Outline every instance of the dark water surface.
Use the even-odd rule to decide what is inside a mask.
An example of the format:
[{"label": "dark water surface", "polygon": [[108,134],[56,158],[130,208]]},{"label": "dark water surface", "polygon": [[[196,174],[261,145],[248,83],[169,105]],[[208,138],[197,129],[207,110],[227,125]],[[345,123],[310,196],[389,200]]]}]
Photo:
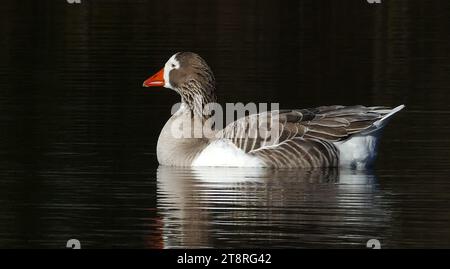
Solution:
[{"label": "dark water surface", "polygon": [[[364,248],[368,239],[379,239],[384,248],[450,247],[450,85],[450,2],[398,0],[369,5],[366,0],[271,2],[259,1],[154,1],[82,0],[81,4],[68,4],[64,1],[12,1],[2,1],[0,11],[0,248],[64,248],[67,240],[73,238],[80,240],[83,248],[270,247],[339,247]],[[325,169],[307,170],[225,169],[221,168],[185,169],[158,167],[155,150],[157,137],[178,97],[170,90],[141,88],[142,81],[159,69],[174,52],[186,50],[197,52],[205,58],[215,72],[220,102],[279,102],[282,108],[299,108],[333,104],[394,105],[404,104],[408,107],[387,126],[376,166],[372,171]]]}]

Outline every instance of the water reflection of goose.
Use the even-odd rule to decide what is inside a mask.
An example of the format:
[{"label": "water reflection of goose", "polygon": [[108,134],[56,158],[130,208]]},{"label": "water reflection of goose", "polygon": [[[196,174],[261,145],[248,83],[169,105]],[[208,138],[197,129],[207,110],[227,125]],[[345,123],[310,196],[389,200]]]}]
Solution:
[{"label": "water reflection of goose", "polygon": [[359,171],[330,169],[296,170],[279,170],[251,168],[202,168],[188,169],[160,166],[157,173],[158,195],[158,211],[162,218],[163,225],[164,247],[284,247],[337,246],[365,246],[366,239],[375,235],[382,236],[382,230],[386,228],[386,219],[390,217],[383,202],[383,196],[378,192],[375,175]]}]

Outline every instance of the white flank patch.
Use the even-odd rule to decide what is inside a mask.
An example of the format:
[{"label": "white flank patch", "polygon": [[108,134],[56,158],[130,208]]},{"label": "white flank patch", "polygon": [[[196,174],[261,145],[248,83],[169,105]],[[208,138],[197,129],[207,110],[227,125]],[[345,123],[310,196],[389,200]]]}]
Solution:
[{"label": "white flank patch", "polygon": [[234,167],[262,167],[264,163],[254,156],[250,156],[238,148],[231,142],[227,140],[221,139],[223,140],[218,140],[212,143],[203,150],[197,158],[193,161],[192,166],[211,166]]},{"label": "white flank patch", "polygon": [[365,136],[355,136],[346,141],[342,143],[335,143],[340,153],[340,166],[345,167],[365,168],[368,165],[373,162],[376,156],[376,149],[377,137],[370,135]]},{"label": "white flank patch", "polygon": [[392,116],[403,109],[405,105],[400,105],[389,111],[385,111],[388,113],[383,118],[375,122],[371,127],[357,135],[352,137],[347,141],[335,143],[340,153],[340,166],[345,167],[360,168],[362,169],[373,163],[377,154],[377,143],[380,135],[380,131],[387,123]]}]

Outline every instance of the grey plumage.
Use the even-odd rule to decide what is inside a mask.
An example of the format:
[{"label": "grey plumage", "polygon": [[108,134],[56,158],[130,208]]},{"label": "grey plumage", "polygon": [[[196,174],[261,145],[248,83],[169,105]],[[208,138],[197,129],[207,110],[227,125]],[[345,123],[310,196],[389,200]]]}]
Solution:
[{"label": "grey plumage", "polygon": [[[181,95],[182,109],[178,112],[166,123],[159,137],[157,149],[158,159],[161,164],[175,166],[190,166],[197,159],[208,146],[219,140],[234,145],[239,153],[243,152],[250,157],[254,157],[266,167],[285,168],[310,167],[336,167],[340,165],[340,158],[343,152],[354,153],[350,151],[340,151],[339,145],[355,137],[367,135],[374,136],[386,123],[388,118],[403,108],[403,105],[393,109],[385,107],[347,106],[334,105],[307,109],[282,110],[267,112],[246,116],[231,123],[222,130],[217,131],[213,128],[214,138],[207,137],[179,138],[173,133],[173,125],[182,119],[186,125],[199,121],[204,122],[213,116],[210,111],[204,109],[217,101],[215,90],[215,78],[210,68],[200,56],[191,52],[180,52],[171,57],[174,61],[168,61],[164,70],[165,87],[173,89]],[[363,156],[362,162],[373,157],[375,140],[364,141],[361,145],[365,148],[368,157]],[[202,132],[201,127],[194,126],[193,132]],[[351,155],[348,159],[353,160]]]},{"label": "grey plumage", "polygon": [[[352,136],[372,127],[375,122],[383,118],[391,109],[383,107],[346,106],[323,106],[317,108],[294,110],[284,110],[260,113],[242,118],[232,123],[218,133],[218,137],[232,141],[234,145],[249,154],[263,159],[267,166],[281,168],[304,167],[334,167],[339,165],[339,152],[334,143],[347,140]],[[280,127],[276,133],[276,137],[265,138],[255,134],[259,129],[250,127],[261,118],[268,118],[269,123],[274,114],[278,114],[278,119],[269,126],[269,132],[273,123],[278,123]]]}]

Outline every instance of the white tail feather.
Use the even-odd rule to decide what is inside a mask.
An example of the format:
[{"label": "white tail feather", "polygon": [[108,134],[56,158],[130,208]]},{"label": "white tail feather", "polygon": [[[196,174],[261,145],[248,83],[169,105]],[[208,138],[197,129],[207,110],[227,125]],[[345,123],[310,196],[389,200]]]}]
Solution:
[{"label": "white tail feather", "polygon": [[335,144],[338,148],[340,152],[340,166],[352,167],[357,168],[364,168],[372,164],[377,154],[377,148],[378,140],[380,133],[379,131],[384,127],[392,116],[403,109],[406,106],[400,105],[391,110],[384,116],[379,120],[375,122],[372,126],[365,131],[357,134],[344,142]]},{"label": "white tail feather", "polygon": [[378,127],[379,126],[384,126],[387,122],[387,120],[395,114],[400,111],[404,108],[405,108],[405,104],[404,106],[403,104],[398,106],[393,109],[381,119],[375,122],[374,125]]},{"label": "white tail feather", "polygon": [[400,105],[391,110],[390,111],[390,112],[385,115],[379,120],[373,123],[373,125],[365,131],[362,132],[358,135],[368,135],[373,133],[383,128],[388,122],[393,115],[405,108],[405,105],[401,104],[403,105]]}]

